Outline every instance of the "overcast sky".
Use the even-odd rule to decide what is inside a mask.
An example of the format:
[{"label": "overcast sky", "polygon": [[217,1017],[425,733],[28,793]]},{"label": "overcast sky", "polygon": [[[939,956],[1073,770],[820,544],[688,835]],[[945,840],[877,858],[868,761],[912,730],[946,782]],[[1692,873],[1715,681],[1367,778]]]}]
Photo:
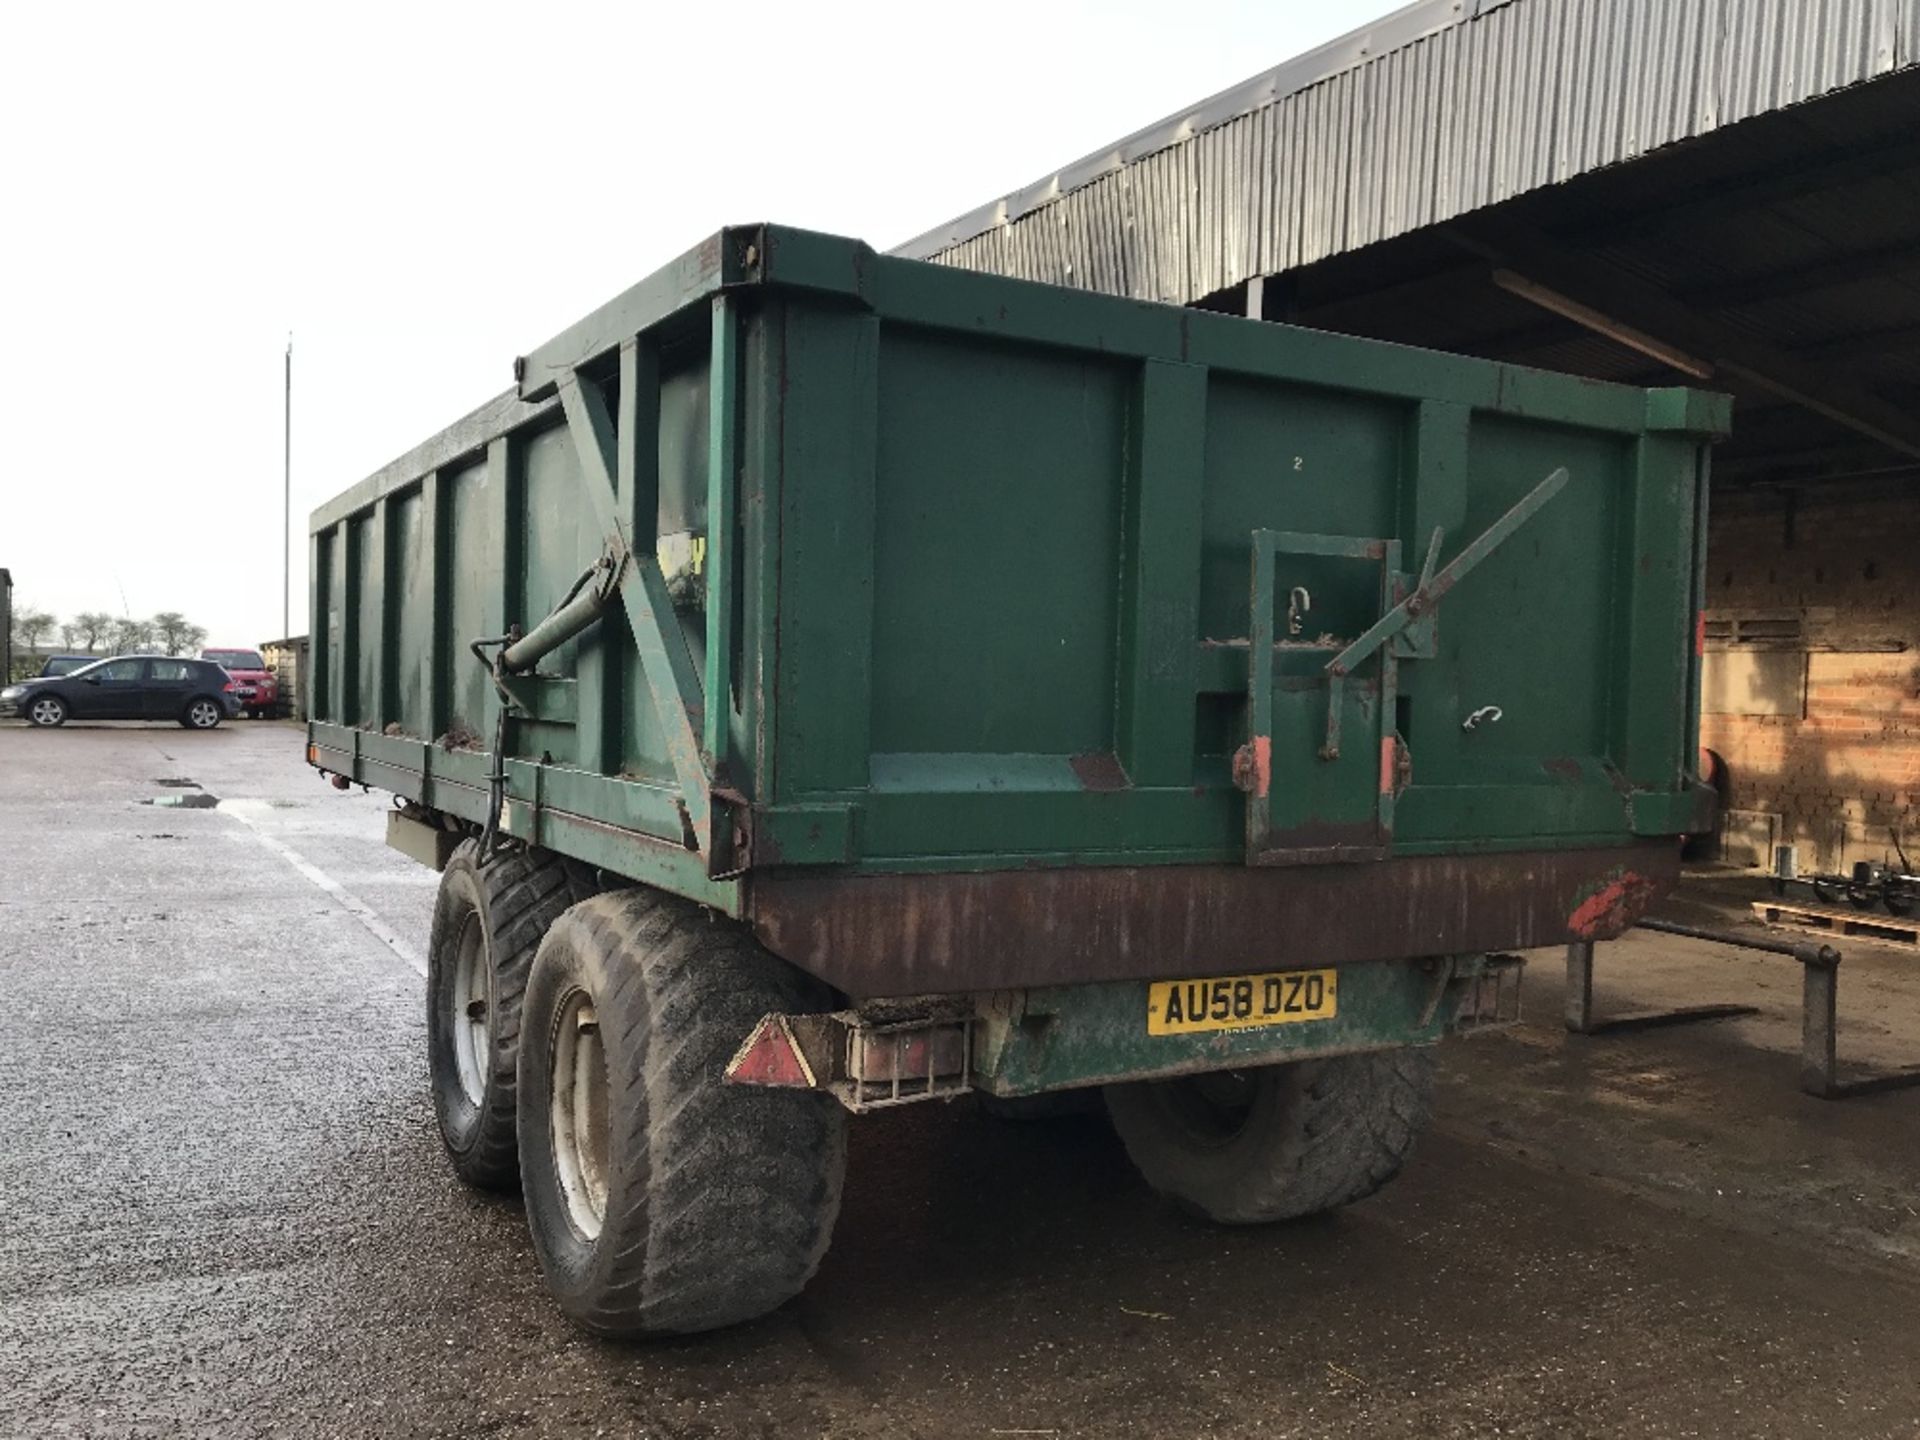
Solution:
[{"label": "overcast sky", "polygon": [[294,333],[292,631],[306,629],[306,518],[311,509],[509,385],[510,361],[724,224],[768,219],[894,245],[1149,123],[1378,16],[1388,0],[1160,0],[756,5],[199,4],[9,5],[0,61],[0,419],[4,419],[0,554],[20,603],[56,612],[183,610],[219,643],[249,644],[281,634],[281,354]]}]

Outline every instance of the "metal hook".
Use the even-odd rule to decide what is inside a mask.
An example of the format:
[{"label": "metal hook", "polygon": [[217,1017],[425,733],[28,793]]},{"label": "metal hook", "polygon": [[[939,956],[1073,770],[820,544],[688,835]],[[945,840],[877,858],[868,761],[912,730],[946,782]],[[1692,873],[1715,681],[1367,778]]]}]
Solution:
[{"label": "metal hook", "polygon": [[1302,633],[1303,623],[1301,617],[1311,609],[1311,596],[1305,586],[1295,586],[1291,588],[1287,617],[1287,631],[1290,636],[1296,636]]},{"label": "metal hook", "polygon": [[1482,723],[1491,724],[1499,722],[1503,717],[1502,707],[1495,705],[1487,705],[1478,708],[1469,714],[1463,722],[1463,730],[1472,731]]}]

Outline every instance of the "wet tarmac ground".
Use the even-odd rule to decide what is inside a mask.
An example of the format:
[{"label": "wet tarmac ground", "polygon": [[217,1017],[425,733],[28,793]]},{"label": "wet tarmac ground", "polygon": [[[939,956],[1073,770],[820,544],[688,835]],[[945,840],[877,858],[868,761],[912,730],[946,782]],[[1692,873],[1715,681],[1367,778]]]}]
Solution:
[{"label": "wet tarmac ground", "polygon": [[[1830,1105],[1795,1090],[1799,975],[1791,963],[1643,935],[1602,952],[1603,1008],[1748,999],[1758,1017],[1599,1041],[1564,1036],[1553,960],[1534,968],[1527,1026],[1448,1047],[1436,1123],[1404,1178],[1379,1198],[1331,1219],[1260,1230],[1213,1230],[1175,1216],[1145,1192],[1100,1121],[1003,1122],[958,1103],[858,1120],[844,1212],[822,1276],[802,1299],[757,1326],[669,1345],[613,1346],[575,1334],[546,1301],[517,1203],[462,1191],[439,1158],[424,1076],[421,970],[435,877],[383,847],[382,796],[334,793],[305,770],[297,729],[244,723],[203,735],[169,727],[0,728],[0,1435],[805,1437],[1920,1436],[1920,1090]],[[1871,1066],[1920,1061],[1920,954],[1852,947],[1842,987],[1842,1053]]]}]

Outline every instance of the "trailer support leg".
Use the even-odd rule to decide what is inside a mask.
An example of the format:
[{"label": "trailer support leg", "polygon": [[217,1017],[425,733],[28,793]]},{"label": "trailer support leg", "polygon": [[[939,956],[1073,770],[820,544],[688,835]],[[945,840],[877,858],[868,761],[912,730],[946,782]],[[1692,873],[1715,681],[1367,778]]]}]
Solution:
[{"label": "trailer support leg", "polygon": [[[1837,1056],[1837,984],[1842,955],[1831,946],[1767,938],[1644,918],[1638,928],[1793,958],[1803,966],[1803,1017],[1800,1089],[1815,1098],[1837,1100],[1920,1086],[1920,1067],[1840,1080]],[[1590,1035],[1630,1029],[1643,1029],[1695,1020],[1759,1013],[1756,1006],[1705,1006],[1597,1022],[1592,1019],[1592,944],[1583,942],[1569,945],[1566,1025],[1571,1032]]]},{"label": "trailer support leg", "polygon": [[1567,945],[1566,965],[1565,1026],[1570,1033],[1591,1034],[1593,1030],[1592,996],[1594,941],[1577,941]]},{"label": "trailer support leg", "polygon": [[1801,1088],[1805,1093],[1821,1098],[1833,1098],[1837,1080],[1837,992],[1838,956],[1834,955],[1830,964],[1824,956],[1802,956],[1803,972],[1803,1038]]},{"label": "trailer support leg", "polygon": [[1841,955],[1828,946],[1797,945],[1792,953],[1803,965],[1803,1037],[1801,1088],[1806,1093],[1820,1099],[1837,1100],[1920,1086],[1920,1068],[1910,1068],[1846,1080],[1839,1079],[1837,1056],[1837,984]]},{"label": "trailer support leg", "polygon": [[1587,1036],[1650,1029],[1759,1014],[1757,1006],[1722,1004],[1685,1007],[1665,1011],[1645,1012],[1604,1020],[1595,1020],[1593,1012],[1593,968],[1595,947],[1592,941],[1576,941],[1567,946],[1567,977],[1565,1003],[1565,1025],[1569,1032]]}]

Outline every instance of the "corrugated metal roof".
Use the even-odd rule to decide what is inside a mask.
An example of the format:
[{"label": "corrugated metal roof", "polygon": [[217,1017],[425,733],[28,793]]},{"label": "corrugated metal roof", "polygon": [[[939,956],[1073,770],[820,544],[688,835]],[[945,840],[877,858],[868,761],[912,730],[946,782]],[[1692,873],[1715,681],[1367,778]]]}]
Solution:
[{"label": "corrugated metal roof", "polygon": [[1374,24],[1250,81],[896,249],[898,253],[968,268],[1176,303],[1190,303],[1257,275],[1277,273],[1441,222],[1737,122],[1911,66],[1920,58],[1920,0],[1420,0]]}]

